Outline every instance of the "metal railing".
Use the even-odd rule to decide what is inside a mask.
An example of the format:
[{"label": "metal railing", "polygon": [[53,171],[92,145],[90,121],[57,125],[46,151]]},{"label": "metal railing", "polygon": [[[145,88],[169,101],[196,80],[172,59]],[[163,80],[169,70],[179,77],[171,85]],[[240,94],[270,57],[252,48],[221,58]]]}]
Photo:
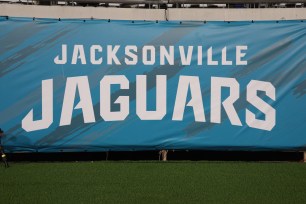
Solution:
[{"label": "metal railing", "polygon": [[273,7],[281,8],[290,7],[306,7],[306,0],[0,0],[0,2],[31,4],[48,4],[55,5],[53,4],[68,5],[78,5],[76,4],[85,5],[89,5],[94,4],[95,6],[114,7],[128,7],[130,6],[144,8],[160,8],[164,9],[169,7],[172,8],[196,8],[215,7],[232,7],[236,8],[233,5],[241,4],[239,5],[245,5],[244,7],[270,8]]},{"label": "metal railing", "polygon": [[[95,1],[95,2],[104,3],[128,4],[233,4],[237,3],[241,4],[258,3],[306,3],[306,0],[94,0]],[[93,1],[93,0],[74,0],[70,0],[76,2],[80,2]],[[42,1],[51,1],[49,0],[39,0]]]}]

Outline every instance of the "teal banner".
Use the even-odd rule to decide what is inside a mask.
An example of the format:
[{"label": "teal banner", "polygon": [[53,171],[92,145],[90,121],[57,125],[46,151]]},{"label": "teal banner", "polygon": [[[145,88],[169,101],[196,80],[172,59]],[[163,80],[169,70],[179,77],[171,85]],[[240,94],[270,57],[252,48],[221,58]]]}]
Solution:
[{"label": "teal banner", "polygon": [[7,152],[42,152],[121,151],[173,149],[214,150],[306,150],[306,22],[300,21],[218,22],[142,21],[117,21],[82,19],[38,19],[1,17],[0,22],[0,127],[6,133],[1,142]]}]

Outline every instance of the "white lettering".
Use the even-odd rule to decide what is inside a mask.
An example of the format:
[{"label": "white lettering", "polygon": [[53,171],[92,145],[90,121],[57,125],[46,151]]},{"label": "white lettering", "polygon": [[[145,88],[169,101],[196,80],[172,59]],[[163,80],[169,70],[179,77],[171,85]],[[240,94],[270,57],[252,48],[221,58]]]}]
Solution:
[{"label": "white lettering", "polygon": [[207,52],[207,65],[218,65],[218,61],[214,61],[212,58],[213,54],[212,47],[210,47]]},{"label": "white lettering", "polygon": [[236,65],[247,65],[247,61],[242,61],[242,58],[247,54],[242,52],[243,51],[245,51],[249,48],[246,46],[236,46]]},{"label": "white lettering", "polygon": [[90,49],[90,60],[92,64],[97,65],[102,64],[102,57],[101,57],[97,59],[96,58],[96,52],[102,52],[102,47],[99,45],[92,45]]},{"label": "white lettering", "polygon": [[62,44],[62,59],[58,59],[61,57],[58,55],[54,58],[54,63],[57,64],[62,64],[60,65],[68,63],[67,62],[67,46],[66,44]]},{"label": "white lettering", "polygon": [[[137,46],[126,46],[125,49],[125,53],[127,57],[125,57],[125,64],[128,65],[136,65],[138,60],[137,54],[134,54],[137,52]],[[134,53],[130,51],[134,51],[135,53]],[[128,57],[130,58],[127,58]]]},{"label": "white lettering", "polygon": [[[154,65],[155,63],[155,47],[153,46],[144,46],[142,50],[143,54],[143,61],[144,65]],[[148,58],[148,52],[150,52],[150,61]]]},{"label": "white lettering", "polygon": [[34,121],[33,118],[33,109],[23,118],[22,123],[22,127],[25,131],[29,132],[32,131],[45,129],[49,127],[50,127],[53,122],[53,79],[49,79],[47,80],[42,80],[42,118],[43,119]]},{"label": "white lettering", "polygon": [[[64,97],[61,115],[60,122],[60,126],[70,125],[71,123],[72,116],[73,110],[78,109],[82,109],[84,123],[91,123],[95,122],[95,118],[93,108],[91,95],[89,86],[88,77],[86,76],[82,76],[78,77],[68,77],[67,79]],[[74,107],[75,97],[77,89],[78,89],[80,100],[78,104]]]},{"label": "white lettering", "polygon": [[254,80],[251,80],[247,87],[247,101],[259,110],[265,115],[265,119],[263,120],[257,119],[255,114],[250,111],[251,110],[246,109],[246,122],[248,125],[250,127],[271,131],[275,125],[276,123],[276,110],[267,103],[260,98],[258,97],[257,93],[258,91],[262,91],[266,93],[266,95],[274,101],[276,100],[275,92],[275,88],[270,82],[266,82]]},{"label": "white lettering", "polygon": [[115,84],[119,84],[121,89],[129,89],[129,82],[127,78],[125,76],[121,75],[114,75],[112,76],[105,76],[100,82],[100,114],[102,118],[106,121],[119,121],[123,120],[128,116],[129,112],[129,96],[119,96],[114,103],[116,104],[120,104],[120,111],[114,112],[111,111],[111,85]]},{"label": "white lettering", "polygon": [[170,65],[174,65],[174,46],[169,46],[169,51],[164,47],[166,46],[161,46],[160,49],[160,63],[161,65],[165,65],[165,58],[166,58],[169,64]]},{"label": "white lettering", "polygon": [[228,97],[222,102],[222,104],[228,116],[230,121],[232,125],[242,126],[241,122],[236,111],[234,107],[234,103],[239,99],[239,84],[236,79],[232,78],[216,77],[212,77],[211,80],[211,122],[214,123],[221,123],[221,99],[222,87],[226,87],[230,89],[230,93]]},{"label": "white lettering", "polygon": [[77,64],[78,59],[82,60],[81,61],[81,64],[86,64],[86,59],[83,45],[74,45],[73,56],[72,55],[72,60],[71,64]]},{"label": "white lettering", "polygon": [[227,49],[225,46],[222,50],[222,65],[232,65],[232,61],[228,61],[227,58]]},{"label": "white lettering", "polygon": [[145,120],[161,120],[166,114],[167,101],[166,97],[167,81],[167,76],[165,75],[157,75],[156,78],[156,111],[148,111],[147,108],[147,76],[145,75],[137,75],[136,82],[136,112],[140,119]]},{"label": "white lettering", "polygon": [[116,55],[120,47],[119,45],[115,45],[114,47],[110,45],[108,45],[107,48],[107,63],[108,65],[112,65],[113,64],[113,60],[114,61],[116,65],[121,65],[121,64]]},{"label": "white lettering", "polygon": [[[195,76],[180,76],[178,86],[176,98],[174,108],[173,115],[172,119],[175,120],[179,121],[183,120],[184,111],[186,106],[192,107],[194,112],[195,120],[195,121],[200,122],[205,122],[204,108],[202,98],[201,90],[200,86],[199,77]],[[190,88],[191,97],[190,101],[186,104],[188,90]]]},{"label": "white lettering", "polygon": [[188,46],[187,55],[186,54],[184,48],[184,46],[179,46],[179,50],[181,59],[182,65],[190,65],[191,63],[193,48],[193,46]]}]

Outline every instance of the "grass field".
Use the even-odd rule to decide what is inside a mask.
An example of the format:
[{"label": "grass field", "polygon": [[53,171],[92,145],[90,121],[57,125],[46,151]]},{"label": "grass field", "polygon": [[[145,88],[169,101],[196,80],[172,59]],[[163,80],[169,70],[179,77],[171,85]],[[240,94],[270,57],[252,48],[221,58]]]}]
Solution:
[{"label": "grass field", "polygon": [[306,163],[258,163],[236,162],[111,162],[68,162],[66,163],[13,163],[9,169],[0,168],[0,203],[6,204],[15,203],[130,203],[238,203],[306,203]]}]

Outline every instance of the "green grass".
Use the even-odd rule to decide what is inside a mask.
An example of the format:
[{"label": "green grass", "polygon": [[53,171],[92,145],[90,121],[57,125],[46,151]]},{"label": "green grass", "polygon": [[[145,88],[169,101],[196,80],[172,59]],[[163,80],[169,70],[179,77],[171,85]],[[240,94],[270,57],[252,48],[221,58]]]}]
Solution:
[{"label": "green grass", "polygon": [[17,203],[134,203],[202,203],[206,202],[215,203],[306,203],[306,164],[302,163],[257,163],[235,162],[112,162],[79,162],[77,163],[13,163],[9,169],[0,168],[0,202],[4,204]]}]

